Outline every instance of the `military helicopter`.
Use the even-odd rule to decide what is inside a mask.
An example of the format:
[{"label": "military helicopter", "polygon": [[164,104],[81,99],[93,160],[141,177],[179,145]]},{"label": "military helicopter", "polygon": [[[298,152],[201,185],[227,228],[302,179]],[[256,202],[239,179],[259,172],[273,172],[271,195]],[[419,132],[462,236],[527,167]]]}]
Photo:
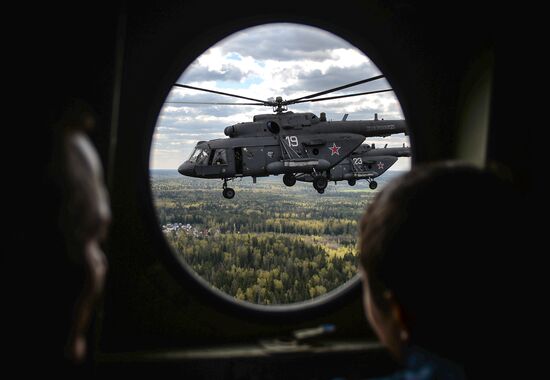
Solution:
[{"label": "military helicopter", "polygon": [[173,86],[238,98],[250,101],[246,103],[202,102],[166,102],[186,104],[243,105],[273,106],[273,114],[265,114],[255,115],[252,122],[244,122],[226,127],[223,133],[230,138],[198,141],[188,160],[179,166],[178,171],[182,175],[201,178],[217,178],[223,180],[223,196],[228,199],[234,198],[235,191],[227,186],[227,182],[236,178],[251,176],[255,184],[257,177],[283,174],[284,185],[291,186],[296,182],[296,174],[309,174],[314,188],[322,194],[331,179],[331,169],[348,157],[363,143],[366,137],[383,136],[408,132],[405,120],[371,120],[347,121],[347,115],[340,121],[328,121],[325,113],[321,112],[319,117],[312,112],[296,113],[288,110],[288,106],[294,104],[330,100],[393,91],[388,89],[325,97],[320,96],[383,78],[383,74],[373,77],[290,100],[284,100],[279,96],[275,99],[266,101],[223,92],[176,83]]},{"label": "military helicopter", "polygon": [[[411,157],[411,151],[409,147],[401,147],[387,148],[387,143],[384,148],[376,148],[374,142],[372,145],[368,144],[364,144],[352,152],[351,155],[343,160],[338,164],[330,169],[329,178],[336,183],[340,181],[346,180],[350,186],[354,186],[357,182],[357,180],[364,179],[369,183],[369,188],[373,190],[377,188],[377,183],[374,179],[382,174],[392,166],[393,166],[399,157]],[[304,182],[312,182],[314,177],[310,174],[301,173],[296,175],[296,180]],[[325,190],[317,190],[322,194]],[[294,184],[287,184],[291,186]]]}]

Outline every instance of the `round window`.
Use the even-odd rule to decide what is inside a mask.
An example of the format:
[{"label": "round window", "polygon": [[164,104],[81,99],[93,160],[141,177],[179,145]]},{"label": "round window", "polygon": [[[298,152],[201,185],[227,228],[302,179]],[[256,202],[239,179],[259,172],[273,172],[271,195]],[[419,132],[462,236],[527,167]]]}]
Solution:
[{"label": "round window", "polygon": [[[239,300],[264,305],[291,304],[322,296],[344,285],[356,275],[357,222],[372,198],[384,184],[410,167],[410,150],[399,102],[379,70],[367,56],[344,40],[326,31],[308,26],[284,23],[258,26],[235,33],[208,49],[184,71],[167,97],[157,122],[150,159],[151,185],[160,226],[173,251],[184,265],[217,289]],[[276,133],[265,125],[277,126]]]}]

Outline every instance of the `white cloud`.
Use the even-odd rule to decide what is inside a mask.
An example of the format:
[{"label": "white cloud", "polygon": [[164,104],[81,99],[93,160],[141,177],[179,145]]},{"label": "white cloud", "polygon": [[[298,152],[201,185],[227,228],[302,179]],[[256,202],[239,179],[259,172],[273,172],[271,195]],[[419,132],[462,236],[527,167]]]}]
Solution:
[{"label": "white cloud", "polygon": [[[369,58],[344,40],[325,31],[307,26],[292,24],[271,24],[243,30],[221,41],[202,54],[181,76],[177,82],[263,100],[278,96],[290,99],[338,86],[380,74],[379,70]],[[159,116],[151,150],[150,168],[177,168],[188,156],[197,141],[225,137],[223,131],[226,126],[242,122],[251,121],[254,115],[271,112],[270,108],[251,106],[193,105],[171,104],[166,103]],[[341,120],[343,113],[350,113],[348,120],[372,119],[375,113],[386,119],[403,118],[399,104],[393,92],[314,103],[297,104],[290,107],[293,112],[326,112],[328,119]],[[223,102],[243,102],[247,101],[219,95],[174,87],[168,96],[166,101]],[[374,89],[389,88],[389,84],[383,80],[347,89],[340,93],[349,93],[369,91]],[[391,146],[409,145],[408,136],[382,138]],[[397,165],[408,159],[400,158]],[[368,139],[369,144],[378,140]]]}]

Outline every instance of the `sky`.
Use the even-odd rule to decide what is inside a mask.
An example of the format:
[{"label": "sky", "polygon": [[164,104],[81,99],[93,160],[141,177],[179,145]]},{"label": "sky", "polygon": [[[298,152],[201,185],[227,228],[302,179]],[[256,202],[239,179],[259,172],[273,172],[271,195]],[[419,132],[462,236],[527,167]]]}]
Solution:
[{"label": "sky", "polygon": [[[382,74],[372,61],[359,50],[344,40],[324,30],[303,25],[280,23],[259,26],[242,30],[217,43],[200,56],[182,73],[177,83],[237,94],[243,96],[265,100],[279,96],[287,100]],[[189,156],[197,141],[227,137],[223,133],[225,127],[241,122],[252,121],[253,115],[273,112],[270,107],[254,106],[210,105],[187,105],[166,103],[175,101],[198,102],[239,102],[239,99],[193,90],[174,87],[167,97],[158,119],[153,139],[150,160],[150,169],[176,169]],[[328,120],[341,120],[344,114],[349,113],[348,120],[372,120],[375,112],[383,119],[403,119],[401,108],[393,92],[384,93],[327,101],[292,105],[288,109],[294,112],[326,112]],[[408,137],[401,134],[383,138],[367,138],[365,142],[374,143],[378,146],[410,146]],[[382,79],[330,94],[335,95],[390,88],[386,80]],[[410,158],[400,158],[391,169],[402,170],[410,168]]]}]

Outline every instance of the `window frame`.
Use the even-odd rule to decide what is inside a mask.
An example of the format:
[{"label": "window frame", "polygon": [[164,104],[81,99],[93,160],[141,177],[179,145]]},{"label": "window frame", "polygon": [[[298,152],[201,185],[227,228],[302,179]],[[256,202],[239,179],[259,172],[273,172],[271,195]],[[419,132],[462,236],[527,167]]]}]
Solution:
[{"label": "window frame", "polygon": [[[261,305],[239,300],[214,288],[176,255],[172,248],[165,238],[156,217],[156,211],[150,194],[149,198],[150,208],[155,216],[154,219],[156,223],[155,231],[156,239],[162,247],[160,254],[167,268],[178,282],[206,303],[224,312],[253,321],[278,324],[288,322],[298,322],[310,320],[335,311],[360,299],[362,292],[359,275],[355,276],[337,288],[325,294],[306,301],[281,305]],[[241,22],[232,29],[226,25],[225,33],[210,44],[206,48],[214,45],[224,38],[247,28],[273,23],[284,22],[307,25],[326,31],[346,40],[366,55],[363,49],[327,25],[309,22],[293,20],[277,20],[248,24]],[[203,46],[197,50],[197,55],[187,63],[181,63],[174,68],[170,76],[173,80],[163,83],[160,93],[164,95],[159,103],[157,112],[152,122],[148,144],[149,149],[151,149],[152,139],[158,117],[166,96],[169,92],[172,85],[188,66],[206,50]],[[379,61],[368,56],[385,74],[389,82],[390,77]],[[396,90],[396,96],[401,104],[401,100]],[[406,109],[402,106],[405,115]]]}]

